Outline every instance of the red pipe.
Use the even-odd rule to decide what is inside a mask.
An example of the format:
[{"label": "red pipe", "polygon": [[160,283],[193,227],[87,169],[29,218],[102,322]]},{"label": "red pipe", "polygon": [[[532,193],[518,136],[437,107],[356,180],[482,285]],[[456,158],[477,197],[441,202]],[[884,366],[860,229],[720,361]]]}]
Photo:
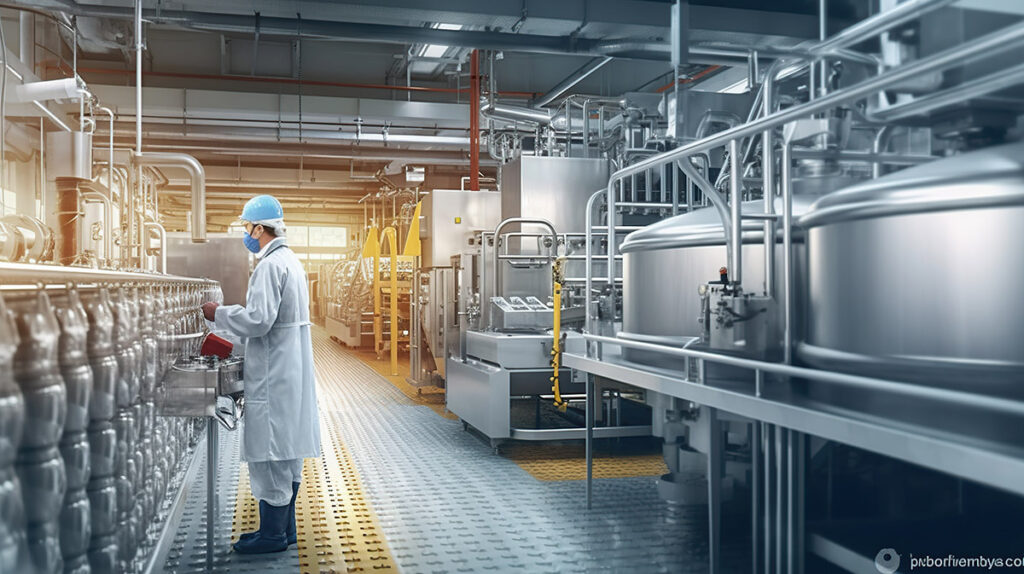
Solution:
[{"label": "red pipe", "polygon": [[[214,74],[182,73],[143,71],[143,76],[211,80],[223,80],[297,85],[334,87],[391,90],[418,92],[445,93],[467,93],[472,90],[468,88],[451,88],[370,84],[305,80],[300,80],[292,78],[278,78],[222,75]],[[118,75],[134,75],[134,70],[78,67],[78,73]],[[540,92],[502,91],[499,95],[514,97],[535,97],[542,94]],[[60,69],[54,65],[47,68]]]},{"label": "red pipe", "polygon": [[[712,65],[689,77],[681,79],[678,81],[680,85],[694,82],[721,68],[721,66],[716,65]],[[655,90],[658,93],[662,93],[673,87],[675,83],[670,83]]]},{"label": "red pipe", "polygon": [[471,70],[470,121],[470,190],[479,192],[479,161],[480,131],[479,124],[481,89],[479,70],[478,50],[474,49],[470,55]]}]

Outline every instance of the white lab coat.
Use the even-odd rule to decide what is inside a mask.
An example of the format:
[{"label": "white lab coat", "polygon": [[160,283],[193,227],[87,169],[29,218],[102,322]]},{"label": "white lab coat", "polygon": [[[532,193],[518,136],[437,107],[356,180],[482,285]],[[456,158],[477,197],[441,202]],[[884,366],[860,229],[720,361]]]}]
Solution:
[{"label": "white lab coat", "polygon": [[267,246],[249,281],[246,305],[219,306],[215,314],[215,325],[245,339],[244,369],[245,399],[242,458],[248,462],[282,461],[319,457],[321,452],[319,421],[315,384],[307,280],[302,264],[281,238],[276,238]]}]

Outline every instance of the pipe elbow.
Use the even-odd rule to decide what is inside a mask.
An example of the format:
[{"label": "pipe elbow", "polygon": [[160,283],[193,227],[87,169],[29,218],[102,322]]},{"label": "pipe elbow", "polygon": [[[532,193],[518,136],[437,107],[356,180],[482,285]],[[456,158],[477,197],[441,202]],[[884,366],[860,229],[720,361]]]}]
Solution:
[{"label": "pipe elbow", "polygon": [[190,176],[191,190],[192,224],[191,239],[193,243],[207,243],[206,216],[205,208],[206,204],[205,171],[201,163],[193,156],[181,153],[160,153],[146,152],[133,154],[134,161],[140,166],[161,167],[176,167],[184,169]]}]

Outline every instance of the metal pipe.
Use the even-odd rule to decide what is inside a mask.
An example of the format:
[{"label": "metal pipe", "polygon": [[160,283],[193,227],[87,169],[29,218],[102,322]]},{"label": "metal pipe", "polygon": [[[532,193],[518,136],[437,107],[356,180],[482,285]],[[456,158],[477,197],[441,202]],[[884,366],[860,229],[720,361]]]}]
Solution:
[{"label": "metal pipe", "polygon": [[[742,279],[742,188],[740,168],[739,145],[739,140],[734,139],[729,142],[730,170],[731,229],[732,241],[731,264],[733,268],[731,282],[735,285],[742,285]],[[767,246],[770,241],[769,237],[764,238]]]},{"label": "metal pipe", "polygon": [[160,223],[154,222],[145,222],[143,225],[144,234],[143,232],[144,242],[148,245],[150,237],[150,232],[155,231],[160,244],[159,250],[160,254],[159,264],[159,273],[166,273],[166,231]]},{"label": "metal pipe", "polygon": [[610,62],[613,58],[606,56],[594,58],[576,70],[550,90],[530,103],[536,107],[542,107],[549,104],[572,88],[595,72],[603,67]]},{"label": "metal pipe", "polygon": [[1016,85],[1024,81],[1024,63],[964,83],[953,88],[934,93],[878,111],[870,115],[870,119],[882,121],[892,121],[923,114],[944,107],[959,103]]},{"label": "metal pipe", "polygon": [[[783,306],[784,334],[783,341],[784,361],[787,365],[792,363],[793,355],[793,322],[794,288],[792,241],[792,171],[791,167],[792,159],[792,142],[788,142],[783,147],[782,152],[781,165],[783,216],[783,292],[784,302]],[[766,246],[768,240],[766,235]]]},{"label": "metal pipe", "polygon": [[733,228],[741,229],[741,223],[733,223],[727,202],[708,180],[700,174],[688,159],[676,160],[676,165],[680,168],[690,181],[698,186],[706,197],[710,200],[723,224],[723,230],[726,242],[727,256],[730,266],[734,263],[734,252],[742,248],[736,237]]},{"label": "metal pipe", "polygon": [[107,194],[100,193],[95,190],[89,190],[81,194],[82,200],[89,200],[98,199],[103,205],[103,212],[104,226],[103,237],[104,259],[109,262],[113,260],[112,224],[113,208],[111,197]]},{"label": "metal pipe", "polygon": [[551,123],[554,115],[552,111],[497,103],[492,104],[489,102],[483,105],[480,109],[480,113],[486,118],[504,120],[514,122],[527,122],[545,126]]},{"label": "metal pipe", "polygon": [[[892,125],[886,125],[879,130],[874,138],[872,150],[874,154],[879,155],[888,147],[888,143],[891,137],[893,129]],[[879,161],[874,161],[872,167],[872,177],[876,179],[882,176],[882,163]]]},{"label": "metal pipe", "polygon": [[471,74],[470,124],[470,190],[479,192],[479,174],[480,130],[479,126],[480,112],[480,78],[478,50],[474,49],[470,54]]},{"label": "metal pipe", "polygon": [[191,190],[191,222],[192,226],[191,237],[193,243],[205,243],[207,239],[206,232],[206,202],[205,171],[199,161],[191,155],[179,153],[167,153],[147,152],[133,155],[133,160],[141,171],[141,167],[176,167],[185,169],[190,176]]},{"label": "metal pipe", "polygon": [[1024,23],[1018,23],[981,37],[862,81],[843,90],[838,90],[814,101],[788,108],[747,124],[715,134],[703,140],[691,143],[620,169],[611,176],[613,180],[637,173],[663,162],[678,159],[716,148],[734,139],[741,139],[785,124],[794,120],[830,109],[838,105],[859,99],[918,76],[960,65],[1020,47],[1024,42]]},{"label": "metal pipe", "polygon": [[[584,296],[585,314],[585,332],[589,333],[593,333],[592,320],[591,298],[593,286],[592,255],[593,257],[593,214],[597,200],[605,194],[604,190],[600,190],[593,193],[589,198],[586,205],[585,218],[585,292]],[[588,345],[587,352],[587,356],[590,356],[590,346]]]},{"label": "metal pipe", "polygon": [[71,77],[52,80],[30,82],[16,86],[8,98],[8,103],[25,103],[35,101],[40,103],[51,100],[62,100],[79,98],[79,85],[77,79]]}]

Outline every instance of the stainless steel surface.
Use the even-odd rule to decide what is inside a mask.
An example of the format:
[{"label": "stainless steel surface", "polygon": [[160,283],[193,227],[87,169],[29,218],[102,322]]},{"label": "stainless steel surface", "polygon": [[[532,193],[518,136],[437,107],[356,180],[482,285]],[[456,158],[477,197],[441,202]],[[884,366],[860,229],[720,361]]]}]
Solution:
[{"label": "stainless steel surface", "polygon": [[190,277],[205,277],[219,282],[224,296],[224,305],[245,304],[250,266],[250,254],[243,243],[240,235],[218,234],[209,234],[205,243],[195,244],[187,234],[169,233],[167,237],[167,271],[174,275]]},{"label": "stainless steel surface", "polygon": [[[1010,383],[1024,375],[1024,326],[1006,306],[1024,291],[1024,268],[1012,247],[1024,210],[1024,144],[1012,144],[975,152],[899,172],[821,199],[798,221],[807,231],[809,312],[806,338],[798,350],[799,357],[812,365],[936,384],[964,386],[979,392],[1021,394]],[[977,279],[985,286],[979,294]]]},{"label": "stainless steel surface", "polygon": [[[732,385],[719,387],[681,378],[675,373],[650,368],[624,360],[618,350],[608,347],[619,343],[607,339],[602,360],[588,358],[578,353],[565,353],[565,366],[599,376],[621,381],[643,388],[681,398],[754,419],[782,425],[805,433],[855,446],[1024,495],[1024,489],[1017,478],[1024,469],[1024,457],[1020,456],[1019,447],[1008,450],[1006,446],[991,442],[967,440],[950,440],[950,436],[942,431],[946,417],[933,418],[932,423],[938,429],[929,431],[921,427],[910,428],[905,425],[888,423],[873,417],[858,417],[850,413],[801,404],[797,401],[778,400],[754,396],[751,389]],[[1002,412],[1022,411],[1011,403],[981,399],[980,409],[1005,408]],[[776,364],[720,356],[707,358],[720,362],[733,362],[777,368]],[[849,376],[817,371],[816,374],[830,377]],[[882,385],[874,385],[875,392],[887,392]],[[798,369],[799,376],[806,376],[807,369]],[[961,397],[950,397],[954,405]],[[966,393],[957,393],[966,397],[977,397]],[[907,385],[902,390],[920,385]]]},{"label": "stainless steel surface", "polygon": [[433,190],[423,196],[421,210],[420,235],[422,252],[421,261],[421,268],[446,267],[450,264],[450,258],[467,248],[467,242],[476,231],[493,229],[501,219],[501,192],[447,190]]},{"label": "stainless steel surface", "polygon": [[[608,161],[600,159],[521,156],[501,167],[501,219],[520,217],[543,218],[550,222],[559,233],[582,233],[586,230],[585,213],[576,206],[584,206],[593,192],[608,185]],[[519,243],[514,241],[509,252],[518,253]],[[515,225],[505,231],[521,231]]]},{"label": "stainless steel surface", "polygon": [[[726,240],[718,213],[714,208],[704,208],[656,223],[627,236],[620,249],[623,254],[623,331],[642,335],[680,337],[701,336],[699,287],[710,281],[718,280],[718,269],[727,265]],[[763,224],[759,221],[743,219],[744,283],[752,287],[746,292],[757,293],[756,286],[764,285]],[[794,212],[800,214],[808,210],[814,198],[794,197]],[[628,349],[627,354],[630,358],[664,362],[664,358]],[[743,214],[758,213],[764,208],[759,200],[743,203]],[[776,268],[776,284],[782,284],[784,269]],[[784,256],[780,240],[776,245],[776,257]],[[782,200],[776,200],[775,210],[782,212]]]},{"label": "stainless steel surface", "polygon": [[63,177],[68,177],[86,180],[92,179],[93,156],[92,151],[92,133],[77,131],[70,132],[54,131],[46,134],[46,177],[51,180]]}]

